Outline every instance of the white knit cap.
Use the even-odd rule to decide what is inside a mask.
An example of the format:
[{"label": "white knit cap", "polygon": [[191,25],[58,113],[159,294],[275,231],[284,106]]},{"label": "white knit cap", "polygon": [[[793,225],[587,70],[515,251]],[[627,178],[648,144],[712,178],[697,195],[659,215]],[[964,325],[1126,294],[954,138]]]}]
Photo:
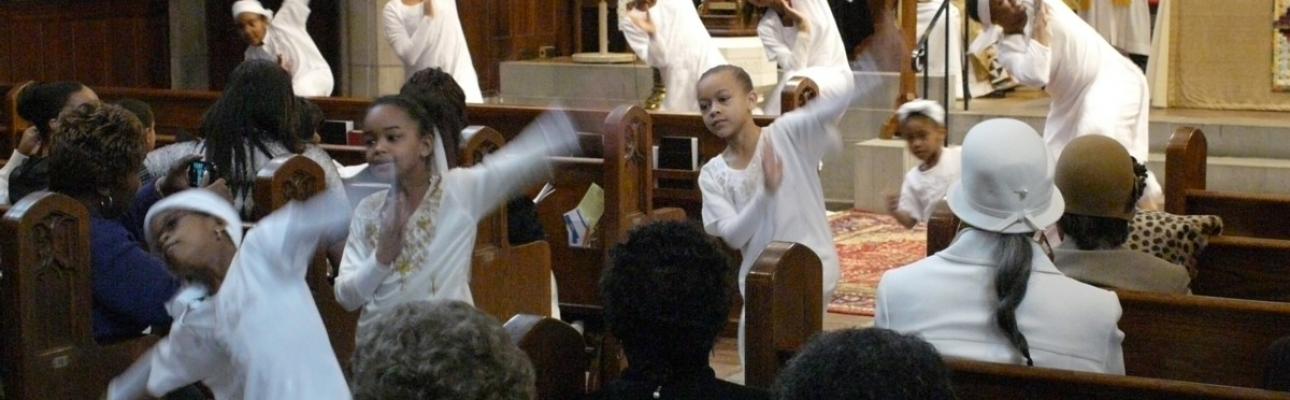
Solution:
[{"label": "white knit cap", "polygon": [[1064,198],[1053,182],[1053,168],[1049,160],[1049,152],[1039,134],[1027,124],[1014,119],[991,119],[974,126],[967,134],[961,152],[961,180],[952,185],[948,194],[948,203],[953,213],[969,225],[985,231],[1000,233],[1025,233],[1041,231],[1058,221],[1065,209]]},{"label": "white knit cap", "polygon": [[167,211],[182,210],[199,212],[221,219],[225,225],[224,229],[235,245],[240,245],[243,234],[241,218],[238,213],[227,200],[205,189],[190,189],[167,197],[153,205],[149,210],[145,218],[144,226],[146,239],[150,248],[155,251],[159,250],[157,240],[157,234],[152,231],[152,222],[155,217]]},{"label": "white knit cap", "polygon": [[238,0],[232,4],[232,13],[235,20],[241,13],[252,13],[262,15],[269,19],[273,19],[273,12],[267,9],[257,0]]},{"label": "white knit cap", "polygon": [[908,118],[913,115],[920,114],[926,116],[942,126],[946,123],[944,121],[945,109],[938,103],[932,100],[920,99],[916,99],[902,104],[897,111],[899,121],[903,123]]}]

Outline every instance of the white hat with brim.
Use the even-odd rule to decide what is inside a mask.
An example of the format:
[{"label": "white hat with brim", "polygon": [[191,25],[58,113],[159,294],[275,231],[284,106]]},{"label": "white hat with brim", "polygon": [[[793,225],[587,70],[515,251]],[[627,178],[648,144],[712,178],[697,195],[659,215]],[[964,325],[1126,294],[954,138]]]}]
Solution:
[{"label": "white hat with brim", "polygon": [[1048,151],[1038,133],[1025,123],[1012,119],[991,119],[978,124],[969,131],[962,147],[962,171],[959,181],[953,184],[948,193],[948,204],[952,212],[966,224],[985,231],[1010,234],[1041,231],[1057,222],[1063,214],[1065,206],[1064,198],[1053,182],[1053,173]]},{"label": "white hat with brim", "polygon": [[223,221],[225,225],[224,229],[235,245],[240,245],[243,234],[241,218],[238,213],[227,200],[208,190],[202,189],[189,189],[167,197],[153,205],[149,210],[145,218],[144,227],[146,239],[151,249],[158,250],[157,243],[157,232],[152,232],[152,222],[157,216],[169,211],[180,210],[192,211],[210,215]]}]

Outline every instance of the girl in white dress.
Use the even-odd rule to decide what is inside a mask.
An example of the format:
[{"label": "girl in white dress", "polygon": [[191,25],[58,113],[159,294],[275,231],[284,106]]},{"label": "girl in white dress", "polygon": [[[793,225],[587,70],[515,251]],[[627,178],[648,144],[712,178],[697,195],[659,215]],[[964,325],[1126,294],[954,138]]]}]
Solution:
[{"label": "girl in white dress", "polygon": [[667,93],[661,107],[662,111],[692,113],[698,111],[695,101],[695,87],[701,74],[711,68],[726,64],[726,60],[720,52],[700,19],[693,3],[689,0],[620,0],[619,15],[619,27],[623,32],[629,45],[641,60],[661,71]]},{"label": "girl in white dress", "polygon": [[237,0],[232,7],[232,13],[241,35],[248,45],[244,56],[246,60],[261,59],[278,63],[292,75],[294,94],[303,97],[321,97],[330,96],[334,87],[334,80],[331,69],[306,29],[306,22],[311,12],[308,0],[284,0],[276,17],[257,0]]},{"label": "girl in white dress", "polygon": [[538,182],[549,174],[548,156],[570,154],[576,149],[577,141],[571,122],[561,112],[542,116],[514,140],[473,167],[448,169],[443,142],[427,112],[413,100],[402,96],[387,96],[376,100],[368,112],[364,123],[369,169],[375,176],[393,182],[390,190],[375,193],[362,200],[355,211],[335,287],[337,301],[348,310],[362,309],[358,326],[360,334],[380,312],[410,301],[448,299],[474,304],[469,285],[472,253],[479,221],[522,190]]},{"label": "girl in white dress", "polygon": [[450,74],[465,93],[467,102],[481,103],[483,99],[477,76],[459,17],[455,0],[389,0],[384,9],[383,14],[385,37],[405,67],[406,75],[409,79],[414,73],[429,68],[439,68]]},{"label": "girl in white dress", "polygon": [[827,0],[792,0],[790,5],[789,0],[749,0],[754,5],[768,8],[758,26],[758,35],[766,48],[770,60],[775,61],[783,72],[783,78],[775,90],[770,93],[764,107],[767,116],[781,114],[781,94],[783,86],[791,77],[803,76],[811,79],[820,87],[820,97],[829,98],[841,96],[851,91],[854,79],[840,33]]},{"label": "girl in white dress", "polygon": [[[817,167],[828,150],[841,146],[840,137],[833,122],[842,116],[850,100],[849,94],[815,101],[803,108],[781,116],[770,126],[762,129],[753,122],[751,110],[756,98],[749,76],[740,67],[722,66],[706,72],[699,82],[699,105],[708,131],[728,142],[725,151],[707,162],[701,169],[699,183],[703,198],[702,221],[707,232],[722,239],[729,246],[739,250],[743,257],[738,277],[741,294],[751,265],[771,241],[784,241],[801,243],[812,249],[820,259],[823,267],[823,298],[826,304],[830,301],[840,275],[838,258],[826,216],[825,204]],[[740,342],[742,346],[743,324],[741,319]]]}]

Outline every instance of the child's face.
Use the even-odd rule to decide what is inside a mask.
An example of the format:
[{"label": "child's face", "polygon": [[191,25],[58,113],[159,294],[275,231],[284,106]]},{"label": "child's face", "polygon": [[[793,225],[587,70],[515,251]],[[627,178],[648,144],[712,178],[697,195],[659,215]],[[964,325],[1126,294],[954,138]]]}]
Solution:
[{"label": "child's face", "polygon": [[421,136],[419,124],[410,117],[406,110],[393,105],[378,105],[369,111],[364,122],[364,137],[369,170],[382,180],[392,182],[399,176],[411,176],[424,172],[427,167],[427,160],[432,154],[432,135]]},{"label": "child's face", "polygon": [[247,43],[253,46],[261,46],[267,30],[268,22],[265,16],[253,13],[242,13],[238,15],[236,23],[240,34]]},{"label": "child's face", "polygon": [[155,124],[150,126],[145,129],[145,151],[149,152],[155,149],[156,137]]},{"label": "child's face", "polygon": [[723,139],[728,138],[742,130],[746,123],[750,123],[751,117],[751,107],[756,101],[756,94],[743,88],[733,74],[728,72],[714,74],[709,76],[698,83],[698,99],[700,111],[706,128],[715,135]]},{"label": "child's face", "polygon": [[925,117],[911,117],[900,125],[900,135],[906,140],[908,150],[919,159],[925,161],[939,153],[943,146],[945,135],[945,130],[933,121]]},{"label": "child's face", "polygon": [[236,253],[236,247],[225,234],[223,221],[207,214],[186,210],[173,210],[157,215],[152,222],[151,230],[157,238],[155,243],[159,246],[158,250],[170,266],[177,271],[201,269],[207,270],[215,276],[221,278],[225,275],[228,265],[213,265],[216,260],[231,260],[232,253]]}]

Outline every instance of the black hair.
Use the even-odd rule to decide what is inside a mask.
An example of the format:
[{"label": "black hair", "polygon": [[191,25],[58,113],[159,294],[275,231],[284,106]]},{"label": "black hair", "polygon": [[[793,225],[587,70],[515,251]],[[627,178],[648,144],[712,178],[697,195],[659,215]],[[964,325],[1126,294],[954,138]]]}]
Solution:
[{"label": "black hair", "polygon": [[675,376],[708,366],[708,358],[717,336],[725,325],[735,284],[735,270],[728,255],[693,222],[657,222],[641,226],[631,231],[627,240],[611,251],[612,264],[605,269],[600,281],[600,290],[604,305],[604,317],[611,333],[621,341],[632,370],[648,383],[661,384]]},{"label": "black hair", "polygon": [[296,133],[300,139],[307,142],[312,141],[314,137],[321,129],[325,118],[323,112],[317,104],[303,97],[296,97],[296,107],[299,114]]},{"label": "black hair", "polygon": [[[96,103],[87,103],[61,113],[59,120],[59,127],[52,140],[49,158],[49,190],[75,197],[100,196],[102,191],[117,192],[124,188],[129,178],[136,176],[143,164],[145,140],[142,126],[130,112],[116,105]],[[111,209],[99,210],[107,217],[119,216],[129,205],[129,199],[113,199]]]},{"label": "black hair", "polygon": [[723,73],[731,73],[744,91],[748,92],[752,92],[754,88],[751,78],[747,72],[742,68],[738,66],[729,64],[724,64],[712,68],[704,72],[700,78],[700,82],[716,74]]},{"label": "black hair", "polygon": [[[417,101],[407,96],[399,95],[387,95],[376,99],[369,108],[369,111],[379,106],[390,106],[397,107],[405,111],[413,121],[417,122],[418,128],[418,135],[423,138],[433,138],[436,133],[436,127],[430,113],[425,110]],[[433,167],[433,158],[425,160],[427,167]],[[444,153],[453,153],[452,150],[447,149],[447,144],[445,143]]]},{"label": "black hair", "polygon": [[155,123],[155,117],[152,109],[150,105],[140,100],[129,98],[118,100],[115,104],[130,112],[137,117],[145,129],[152,127]]},{"label": "black hair", "polygon": [[973,20],[979,22],[981,21],[981,16],[978,11],[979,11],[978,1],[991,1],[989,0],[965,0],[965,7],[969,17]]},{"label": "black hair", "polygon": [[1059,221],[1059,226],[1066,239],[1073,240],[1077,247],[1082,250],[1102,250],[1119,248],[1127,241],[1130,232],[1128,219],[1112,218],[1065,213]]},{"label": "black hair", "polygon": [[880,328],[857,329],[852,328],[816,334],[788,364],[778,377],[774,387],[775,398],[781,400],[814,400],[837,399],[862,400],[876,399],[891,400],[950,400],[955,398],[948,369],[934,347],[918,337]]},{"label": "black hair", "polygon": [[84,85],[78,82],[70,81],[62,81],[46,83],[34,83],[22,90],[17,100],[17,114],[35,126],[42,140],[48,143],[52,131],[50,121],[56,119],[63,110],[71,95],[84,89]]},{"label": "black hair", "polygon": [[202,135],[205,140],[205,156],[226,180],[235,196],[241,196],[253,187],[255,174],[252,151],[257,151],[271,156],[269,144],[276,143],[293,153],[301,153],[304,148],[298,134],[296,104],[290,76],[276,63],[264,60],[248,60],[236,67],[230,75],[229,83],[218,99],[204,115],[201,128]]},{"label": "black hair", "polygon": [[449,74],[438,68],[427,68],[413,74],[400,90],[400,94],[417,102],[424,109],[442,137],[445,151],[444,157],[450,169],[458,166],[459,147],[463,140],[461,133],[467,124],[465,94],[459,85]]},{"label": "black hair", "polygon": [[1001,234],[999,244],[994,251],[994,259],[1001,263],[995,273],[994,280],[995,292],[999,301],[995,311],[995,322],[1009,341],[1021,354],[1026,360],[1028,366],[1034,366],[1026,337],[1019,329],[1016,319],[1016,311],[1026,295],[1031,269],[1031,263],[1034,256],[1029,233],[1015,233],[1011,234]]}]

